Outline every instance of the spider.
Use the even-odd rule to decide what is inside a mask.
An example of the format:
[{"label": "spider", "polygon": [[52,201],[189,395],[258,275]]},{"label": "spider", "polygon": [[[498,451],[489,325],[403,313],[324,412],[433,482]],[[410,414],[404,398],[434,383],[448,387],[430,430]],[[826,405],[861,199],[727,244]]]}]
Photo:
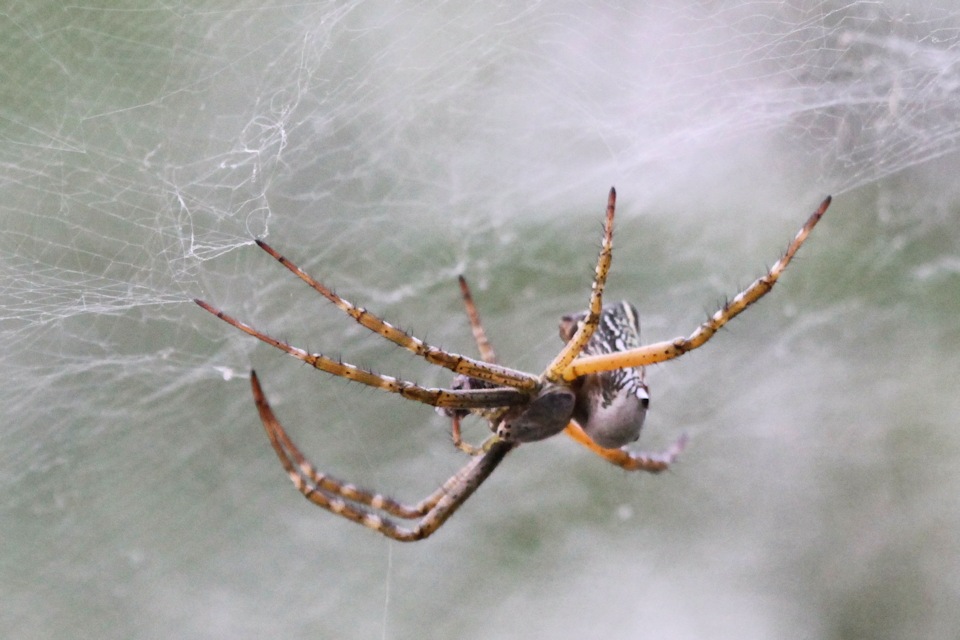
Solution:
[{"label": "spider", "polygon": [[[472,458],[434,492],[416,504],[407,504],[330,476],[310,463],[288,436],[271,409],[255,372],[251,372],[252,396],[271,444],[296,488],[313,504],[399,541],[416,541],[432,535],[482,484],[513,449],[522,444],[546,439],[562,432],[610,462],[626,470],[657,473],[668,468],[685,446],[684,436],[661,454],[632,453],[624,447],[639,438],[649,400],[643,367],[673,359],[705,344],[720,328],[770,291],[832,201],[828,196],[812,214],[770,270],[729,301],[688,336],[641,346],[637,311],[627,302],[604,306],[602,298],[611,260],[616,191],[611,187],[608,198],[601,246],[587,311],[561,318],[560,335],[565,344],[539,376],[499,365],[482,326],[467,283],[460,277],[461,292],[481,360],[436,348],[338,296],[258,238],[257,245],[361,325],[421,357],[456,374],[451,388],[428,388],[300,349],[270,336],[230,316],[198,298],[195,303],[232,326],[323,371],[436,407],[438,412],[451,417],[453,442]],[[488,420],[492,434],[478,447],[462,442],[459,421],[470,413]],[[417,521],[406,527],[397,519]]]}]

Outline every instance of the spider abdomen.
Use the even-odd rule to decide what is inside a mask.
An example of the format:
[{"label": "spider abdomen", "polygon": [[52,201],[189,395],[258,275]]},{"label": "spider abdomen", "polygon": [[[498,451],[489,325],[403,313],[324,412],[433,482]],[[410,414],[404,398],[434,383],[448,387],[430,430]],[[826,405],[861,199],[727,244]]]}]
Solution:
[{"label": "spider abdomen", "polygon": [[606,448],[618,448],[638,440],[641,432],[649,402],[648,392],[639,375],[634,375],[632,380],[613,380],[609,372],[587,376],[577,394],[577,400],[573,417],[590,437],[599,445]]},{"label": "spider abdomen", "polygon": [[[585,375],[576,382],[576,401],[573,417],[583,429],[598,445],[608,448],[618,448],[635,441],[639,438],[649,403],[649,392],[644,380],[643,367],[638,367]],[[640,347],[640,331],[637,310],[626,301],[603,307],[597,328],[581,354],[588,355],[607,354]],[[586,316],[586,311],[579,314],[563,316],[560,326],[560,336],[566,342],[573,336],[579,324]]]}]

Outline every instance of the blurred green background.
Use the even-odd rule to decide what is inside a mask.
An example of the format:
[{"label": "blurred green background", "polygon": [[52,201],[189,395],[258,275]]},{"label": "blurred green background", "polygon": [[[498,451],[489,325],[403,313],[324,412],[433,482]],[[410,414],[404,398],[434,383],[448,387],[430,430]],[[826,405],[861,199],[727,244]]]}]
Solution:
[{"label": "blurred green background", "polygon": [[[83,6],[15,1],[0,16],[3,49],[0,346],[5,419],[0,457],[0,635],[12,638],[529,638],[955,638],[960,628],[958,365],[960,298],[960,91],[960,13],[948,3],[551,3],[547,4],[134,2]],[[668,475],[624,474],[562,438],[520,448],[437,535],[414,545],[397,544],[309,505],[290,485],[268,445],[250,398],[246,373],[255,366],[282,422],[320,468],[407,500],[424,496],[464,462],[448,441],[447,423],[430,409],[315,372],[210,317],[188,301],[197,295],[295,345],[429,385],[446,385],[450,377],[362,330],[251,244],[259,235],[342,294],[437,345],[474,354],[455,275],[466,274],[503,364],[538,372],[558,348],[557,319],[586,305],[607,189],[619,188],[618,219],[608,297],[637,304],[649,342],[685,334],[773,263],[824,194],[833,193],[834,205],[772,294],[696,353],[647,371],[653,399],[641,446],[656,450],[689,433],[689,448]],[[479,441],[485,427],[471,422],[466,435]]]}]

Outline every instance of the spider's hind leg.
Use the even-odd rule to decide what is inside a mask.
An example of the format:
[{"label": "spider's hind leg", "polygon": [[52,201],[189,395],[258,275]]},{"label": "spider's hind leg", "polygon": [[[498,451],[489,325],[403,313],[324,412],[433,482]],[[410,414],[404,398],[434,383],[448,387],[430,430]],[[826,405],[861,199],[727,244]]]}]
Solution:
[{"label": "spider's hind leg", "polygon": [[637,452],[631,452],[624,448],[612,449],[601,447],[594,442],[575,421],[571,421],[564,432],[567,436],[609,462],[627,471],[644,471],[652,473],[659,473],[668,469],[671,464],[675,461],[685,448],[688,441],[686,434],[682,435],[664,451],[655,453]]},{"label": "spider's hind leg", "polygon": [[[515,445],[501,440],[492,439],[485,448],[484,454],[475,457],[426,498],[413,505],[404,504],[389,497],[334,478],[318,470],[306,459],[281,426],[268,403],[255,373],[251,371],[251,384],[253,396],[264,427],[271,443],[289,477],[302,495],[315,505],[399,541],[414,541],[426,538],[434,532],[478,489]],[[380,511],[398,518],[419,520],[410,528],[375,512]]]}]

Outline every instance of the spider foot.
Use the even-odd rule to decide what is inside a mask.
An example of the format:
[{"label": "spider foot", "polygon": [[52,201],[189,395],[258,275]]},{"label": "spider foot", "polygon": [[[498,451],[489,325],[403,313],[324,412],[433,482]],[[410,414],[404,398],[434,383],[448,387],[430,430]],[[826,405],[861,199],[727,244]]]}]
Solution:
[{"label": "spider foot", "polygon": [[657,466],[662,465],[662,468],[650,469],[646,469],[655,473],[667,469],[671,464],[677,460],[680,455],[685,449],[689,441],[689,435],[683,432],[671,445],[661,452],[646,454],[641,453],[637,454],[633,454],[636,459],[645,458],[650,461],[652,465]]},{"label": "spider foot", "polygon": [[630,452],[625,449],[615,450],[622,455],[614,457],[601,454],[609,461],[628,471],[643,471],[656,474],[667,470],[678,458],[685,448],[689,439],[686,434],[682,434],[676,441],[663,451],[651,453],[641,452]]}]

